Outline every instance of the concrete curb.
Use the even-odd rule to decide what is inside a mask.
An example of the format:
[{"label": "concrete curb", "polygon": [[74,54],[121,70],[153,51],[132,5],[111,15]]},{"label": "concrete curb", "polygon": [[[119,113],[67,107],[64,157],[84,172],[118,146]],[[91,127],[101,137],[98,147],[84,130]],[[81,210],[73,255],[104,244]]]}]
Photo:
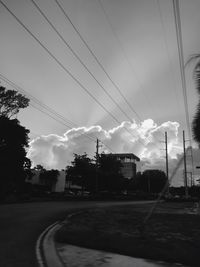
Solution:
[{"label": "concrete curb", "polygon": [[37,262],[39,267],[64,267],[64,265],[62,262],[62,260],[57,252],[54,239],[55,233],[66,223],[68,219],[75,215],[84,212],[82,211],[78,211],[80,212],[75,212],[68,215],[66,219],[63,221],[58,221],[54,223],[49,226],[42,232],[37,240],[35,249],[36,253]]},{"label": "concrete curb", "polygon": [[56,230],[57,230],[61,227],[60,222],[55,222],[55,223],[46,228],[41,234],[38,239],[36,243],[36,254],[38,265],[40,267],[62,267],[64,266],[60,264],[60,260],[57,255],[53,238]]}]

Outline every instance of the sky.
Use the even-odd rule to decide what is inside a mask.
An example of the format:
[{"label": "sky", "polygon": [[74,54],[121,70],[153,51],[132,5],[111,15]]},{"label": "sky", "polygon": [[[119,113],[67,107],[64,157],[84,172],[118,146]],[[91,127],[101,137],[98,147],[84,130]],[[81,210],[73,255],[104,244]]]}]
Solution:
[{"label": "sky", "polygon": [[[72,161],[74,153],[83,154],[84,152],[93,157],[96,151],[96,137],[101,140],[100,152],[111,153],[133,153],[141,158],[141,171],[150,168],[157,168],[165,170],[165,147],[164,140],[166,131],[168,135],[169,169],[171,174],[183,152],[182,133],[184,129],[187,140],[191,138],[186,125],[184,100],[181,79],[172,0],[34,0],[51,24],[47,22],[31,0],[4,0],[2,1],[30,32],[28,33],[0,2],[0,33],[1,39],[0,60],[0,83],[8,89],[18,89],[31,99],[29,107],[19,112],[18,117],[22,125],[30,130],[30,147],[27,153],[34,165],[41,164],[48,168],[64,168]],[[188,60],[191,55],[199,52],[200,44],[199,28],[200,22],[200,0],[180,0],[180,11],[182,34],[184,62]],[[185,68],[185,74],[187,90],[188,110],[191,124],[198,100],[192,73],[195,63],[190,63]],[[197,178],[199,174],[195,167],[199,164],[200,153],[193,141],[194,172]],[[181,185],[183,181],[183,168],[182,166],[173,181],[174,185]],[[192,171],[190,152],[188,152],[187,159],[188,171]],[[15,84],[5,82],[5,78]],[[31,34],[40,41],[38,43]],[[63,8],[65,15],[59,7]]]}]

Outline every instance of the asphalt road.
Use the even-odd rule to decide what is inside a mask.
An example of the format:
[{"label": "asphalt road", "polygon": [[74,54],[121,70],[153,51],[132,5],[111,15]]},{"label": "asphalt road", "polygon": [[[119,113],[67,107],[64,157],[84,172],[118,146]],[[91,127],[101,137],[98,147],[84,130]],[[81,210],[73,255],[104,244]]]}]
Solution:
[{"label": "asphalt road", "polygon": [[[48,226],[58,220],[64,219],[69,212],[73,209],[77,209],[94,206],[108,206],[113,204],[112,203],[88,202],[87,201],[79,202],[65,201],[67,202],[36,202],[30,203],[14,204],[0,205],[0,266],[5,267],[36,267],[37,265],[35,250],[35,247],[37,239],[43,230]],[[114,204],[121,204],[115,202]],[[127,202],[122,204],[128,204]]]}]

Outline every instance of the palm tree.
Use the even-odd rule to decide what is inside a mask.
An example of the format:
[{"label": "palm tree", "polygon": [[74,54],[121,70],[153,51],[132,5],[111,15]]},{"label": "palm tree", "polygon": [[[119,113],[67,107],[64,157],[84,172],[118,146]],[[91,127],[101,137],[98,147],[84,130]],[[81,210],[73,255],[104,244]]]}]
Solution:
[{"label": "palm tree", "polygon": [[192,124],[192,128],[194,140],[199,144],[200,147],[200,54],[194,54],[196,55],[192,55],[188,61],[187,64],[192,61],[196,61],[196,66],[195,64],[193,75],[194,73],[194,77],[196,84],[196,88],[199,95],[199,102],[197,106],[196,112],[193,119]]}]

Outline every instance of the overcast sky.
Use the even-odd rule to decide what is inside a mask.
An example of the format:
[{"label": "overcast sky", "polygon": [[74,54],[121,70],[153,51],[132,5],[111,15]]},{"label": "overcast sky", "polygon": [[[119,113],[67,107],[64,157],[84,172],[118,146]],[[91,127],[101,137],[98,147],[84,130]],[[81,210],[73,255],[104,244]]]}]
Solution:
[{"label": "overcast sky", "polygon": [[[31,0],[2,0],[6,5],[53,56],[54,60],[48,53],[16,20],[0,3],[0,33],[1,39],[0,60],[0,73],[32,96],[31,106],[20,112],[18,118],[31,132],[30,137],[31,143],[29,155],[35,165],[40,163],[49,168],[64,168],[72,159],[73,153],[82,153],[86,152],[93,156],[96,148],[95,139],[99,137],[107,147],[102,146],[100,151],[109,152],[108,148],[115,152],[132,152],[143,160],[143,169],[151,167],[165,168],[164,153],[164,132],[168,131],[170,171],[172,171],[182,151],[182,131],[185,130],[187,140],[189,136],[186,125],[185,111],[181,81],[172,0],[57,0],[67,14],[68,20],[64,15],[55,0],[34,0],[59,33],[61,37],[55,32],[37,9]],[[181,18],[184,59],[185,63],[191,55],[200,51],[200,37],[198,33],[200,24],[200,0],[180,0],[180,14]],[[186,78],[189,116],[191,122],[194,115],[198,98],[192,77],[193,63],[185,69]],[[182,183],[182,169],[176,179],[177,184]],[[198,151],[194,150],[195,167],[198,164]],[[2,85],[9,89],[14,87],[2,81]],[[52,109],[52,113],[43,106],[46,105]],[[188,168],[190,168],[190,160],[188,156]],[[78,35],[71,23],[81,35]],[[35,103],[40,100],[40,104]]]}]

